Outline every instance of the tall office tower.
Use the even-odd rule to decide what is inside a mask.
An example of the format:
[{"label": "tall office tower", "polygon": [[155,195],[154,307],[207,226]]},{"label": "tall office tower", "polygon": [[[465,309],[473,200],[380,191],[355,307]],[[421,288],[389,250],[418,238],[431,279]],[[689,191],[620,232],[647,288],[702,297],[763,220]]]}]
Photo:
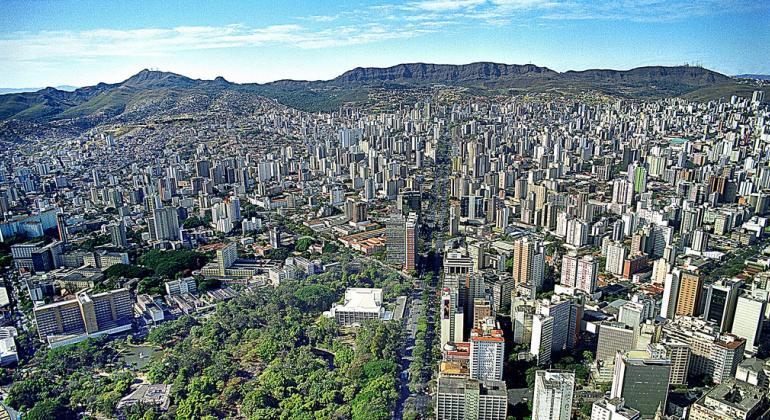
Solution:
[{"label": "tall office tower", "polygon": [[595,291],[598,271],[598,261],[588,254],[578,259],[577,254],[571,254],[563,257],[562,261],[561,284],[591,294]]},{"label": "tall office tower", "polygon": [[568,420],[572,418],[572,407],[575,384],[575,375],[573,371],[553,370],[537,370],[535,376],[534,397],[533,401],[532,418],[540,420]]},{"label": "tall office tower", "polygon": [[281,233],[281,228],[278,226],[273,226],[269,231],[269,242],[271,246],[275,249],[281,248],[283,246],[282,242]]},{"label": "tall office tower", "polygon": [[616,353],[619,351],[623,352],[635,349],[637,340],[637,332],[633,329],[620,322],[605,322],[599,325],[596,356],[596,360],[601,360],[608,364],[614,363]]},{"label": "tall office tower", "polygon": [[405,251],[403,266],[404,271],[411,271],[416,269],[416,266],[418,254],[418,248],[417,243],[418,239],[418,235],[417,231],[418,227],[417,213],[410,213],[407,217],[405,224],[404,243],[404,253]]},{"label": "tall office tower", "polygon": [[154,240],[179,240],[179,217],[176,208],[172,207],[163,207],[161,208],[156,208],[153,213],[153,217],[148,220],[148,224],[150,228],[150,237]]},{"label": "tall office tower", "polygon": [[112,223],[107,226],[110,236],[111,240],[111,244],[115,247],[122,248],[127,248],[128,244],[126,236],[126,230],[124,222],[122,220],[116,223]]},{"label": "tall office tower", "polygon": [[450,237],[458,236],[459,232],[460,212],[459,206],[453,205],[449,207],[449,231],[448,233]]},{"label": "tall office tower", "polygon": [[397,198],[397,207],[405,216],[411,213],[415,213],[419,215],[421,212],[421,195],[420,191],[405,190],[400,193]]},{"label": "tall office tower", "polygon": [[533,326],[533,317],[535,313],[534,301],[532,301],[521,299],[511,299],[511,312],[513,336],[513,342],[517,344],[530,344]]},{"label": "tall office tower", "polygon": [[605,397],[605,398],[595,401],[592,406],[591,420],[640,420],[641,418],[639,411],[626,406],[624,400],[620,398],[609,399]]},{"label": "tall office tower", "polygon": [[612,227],[612,231],[611,240],[614,241],[621,241],[625,238],[624,229],[624,223],[622,219],[618,219],[613,223]]},{"label": "tall office tower", "polygon": [[473,302],[473,311],[472,328],[481,328],[485,322],[486,318],[493,317],[492,307],[490,301],[486,299],[480,298],[475,298]]},{"label": "tall office tower", "polygon": [[633,189],[633,184],[632,184],[626,180],[620,179],[615,179],[613,183],[612,202],[613,204],[630,205],[633,203],[634,194]]},{"label": "tall office tower", "polygon": [[346,215],[350,220],[354,224],[365,222],[368,220],[368,210],[366,202],[356,201],[352,199],[348,199],[346,203]]},{"label": "tall office tower", "polygon": [[701,275],[697,273],[689,271],[682,271],[680,275],[679,286],[679,290],[676,307],[676,316],[696,316],[698,311],[702,287],[703,283],[703,279]]},{"label": "tall office tower", "polygon": [[723,279],[707,286],[705,300],[704,318],[708,321],[713,322],[717,325],[720,332],[729,331],[732,327],[733,321],[735,313],[739,290],[742,285],[741,281],[729,279]]},{"label": "tall office tower", "polygon": [[218,247],[216,251],[216,257],[217,265],[219,272],[220,276],[226,276],[226,270],[232,266],[237,259],[237,247],[235,242],[231,242],[229,243]]},{"label": "tall office tower", "polygon": [[463,307],[459,305],[460,298],[459,291],[455,288],[445,287],[442,291],[440,309],[440,318],[441,348],[448,343],[453,342],[464,342],[464,312]]},{"label": "tall office tower", "polygon": [[696,229],[693,233],[692,238],[692,242],[691,249],[695,251],[702,252],[708,251],[709,234],[701,229]]},{"label": "tall office tower", "polygon": [[529,283],[532,285],[533,292],[535,292],[542,289],[545,276],[545,252],[540,243],[536,243],[535,252],[532,259],[531,272]]},{"label": "tall office tower", "polygon": [[543,300],[538,302],[532,320],[532,330],[530,344],[530,353],[537,358],[539,366],[550,363],[552,352],[574,349],[577,344],[579,329],[583,310],[581,300],[577,298],[570,300],[562,300],[555,296],[552,301]]},{"label": "tall office tower", "polygon": [[386,224],[386,239],[387,263],[393,265],[402,267],[406,257],[406,218],[399,213],[393,213]]},{"label": "tall office tower", "polygon": [[57,230],[59,239],[65,246],[68,242],[69,238],[66,222],[67,215],[63,213],[58,213],[56,217],[57,223]]},{"label": "tall office tower", "polygon": [[746,351],[752,354],[755,354],[759,346],[768,299],[768,290],[756,289],[751,291],[744,291],[738,298],[731,332],[737,336],[746,339]]},{"label": "tall office tower", "polygon": [[502,380],[503,373],[504,351],[505,343],[502,330],[496,329],[485,331],[479,328],[471,330],[470,341],[470,377],[474,379],[485,380]]},{"label": "tall office tower", "polygon": [[686,344],[672,339],[665,339],[662,344],[666,350],[666,355],[671,361],[671,373],[669,381],[671,385],[681,385],[686,384],[689,372],[690,359],[691,355],[690,347]]},{"label": "tall office tower", "polygon": [[469,419],[488,420],[505,420],[507,416],[507,408],[508,402],[506,385],[504,381],[481,381],[473,379],[454,377],[439,377],[437,385],[436,400],[436,420],[465,420]]},{"label": "tall office tower", "polygon": [[539,366],[546,366],[550,364],[553,345],[554,327],[554,318],[551,316],[547,316],[540,314],[535,314],[532,318],[532,324],[530,346],[530,354],[535,357]]},{"label": "tall office tower", "polygon": [[581,247],[587,244],[590,230],[590,225],[586,222],[580,219],[575,218],[568,221],[567,224],[566,236],[565,241],[570,245],[577,247]]},{"label": "tall office tower", "polygon": [[675,317],[679,294],[680,278],[681,273],[679,269],[675,269],[670,273],[666,274],[664,286],[664,291],[661,306],[661,317],[669,319],[674,319]]},{"label": "tall office tower", "polygon": [[542,286],[544,267],[544,253],[540,244],[525,237],[514,242],[513,257],[513,277],[515,286],[517,286],[529,283],[537,288]]},{"label": "tall office tower", "polygon": [[645,193],[647,189],[647,169],[642,166],[636,166],[633,175],[634,188],[634,192],[639,193]]},{"label": "tall office tower", "polygon": [[668,266],[673,266],[676,264],[677,252],[677,248],[673,245],[668,245],[664,248],[663,255],[663,259],[670,265]]},{"label": "tall office tower", "polygon": [[661,406],[665,410],[668,392],[671,364],[670,360],[658,354],[652,348],[647,351],[640,351],[636,350],[617,354],[610,398],[623,398],[628,406],[639,411],[641,416],[652,418]]},{"label": "tall office tower", "polygon": [[513,257],[513,269],[512,274],[516,286],[522,285],[528,283],[530,279],[535,250],[535,243],[529,240],[529,238],[525,237],[514,242]]},{"label": "tall office tower", "polygon": [[605,271],[619,276],[623,274],[624,264],[627,253],[626,249],[622,243],[618,242],[612,242],[607,247],[606,256]]},{"label": "tall office tower", "polygon": [[654,299],[653,299],[635,294],[632,298],[632,300],[625,303],[620,309],[618,316],[618,320],[621,322],[637,331],[639,331],[640,326],[645,320],[654,318],[656,303]]},{"label": "tall office tower", "polygon": [[472,258],[458,251],[448,251],[443,261],[444,273],[446,275],[460,275],[464,278],[474,273],[474,264]]}]

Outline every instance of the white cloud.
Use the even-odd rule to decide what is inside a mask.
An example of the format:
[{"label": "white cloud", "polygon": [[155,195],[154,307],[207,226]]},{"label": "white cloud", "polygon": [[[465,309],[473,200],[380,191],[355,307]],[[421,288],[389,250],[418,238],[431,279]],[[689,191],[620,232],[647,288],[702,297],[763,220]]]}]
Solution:
[{"label": "white cloud", "polygon": [[419,2],[411,3],[411,6],[418,9],[429,11],[451,11],[475,7],[484,4],[486,0],[425,0]]},{"label": "white cloud", "polygon": [[434,22],[429,22],[424,25],[405,24],[396,26],[387,26],[364,23],[321,29],[312,29],[296,24],[275,25],[258,28],[241,25],[211,26],[186,26],[167,29],[149,28],[126,30],[102,29],[82,31],[61,31],[19,32],[7,34],[0,37],[0,55],[10,60],[26,62],[30,61],[108,57],[152,56],[167,55],[182,51],[252,47],[275,45],[306,49],[322,48],[370,43],[385,40],[415,37],[433,30],[440,25]]}]

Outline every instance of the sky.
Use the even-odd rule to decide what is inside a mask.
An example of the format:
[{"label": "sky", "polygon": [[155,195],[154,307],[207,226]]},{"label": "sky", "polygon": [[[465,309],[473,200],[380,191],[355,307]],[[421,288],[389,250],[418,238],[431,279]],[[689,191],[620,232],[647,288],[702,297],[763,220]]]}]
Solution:
[{"label": "sky", "polygon": [[280,79],[327,80],[355,67],[383,67],[409,62],[460,64],[484,60],[519,65],[530,63],[560,71],[599,68],[627,69],[649,65],[698,65],[730,75],[745,73],[770,74],[770,0],[481,0],[347,1],[187,0],[124,1],[64,0],[1,0],[0,5],[0,87],[82,86],[122,81],[145,68],[170,71],[195,78],[210,79],[220,76],[235,82],[266,82]]}]

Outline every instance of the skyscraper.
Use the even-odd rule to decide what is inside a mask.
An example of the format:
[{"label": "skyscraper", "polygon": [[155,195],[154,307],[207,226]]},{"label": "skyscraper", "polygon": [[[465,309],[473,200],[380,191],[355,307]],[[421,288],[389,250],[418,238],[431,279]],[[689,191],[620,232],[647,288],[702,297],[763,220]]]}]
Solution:
[{"label": "skyscraper", "polygon": [[623,352],[635,349],[637,335],[633,328],[631,328],[620,322],[606,322],[599,325],[596,358],[610,364],[614,363],[616,354],[619,350]]},{"label": "skyscraper", "polygon": [[397,212],[391,215],[386,225],[386,229],[387,241],[386,245],[387,257],[387,262],[392,265],[403,268],[406,272],[416,269],[418,233],[417,235],[418,221],[416,213],[411,213],[406,217]]},{"label": "skyscraper", "polygon": [[707,286],[705,300],[704,318],[708,321],[713,322],[718,326],[720,332],[727,331],[732,328],[733,320],[735,313],[739,290],[742,282],[734,280],[723,279]]},{"label": "skyscraper", "polygon": [[515,284],[515,287],[529,282],[531,274],[535,250],[535,243],[525,237],[514,242],[513,253],[513,269],[512,273]]},{"label": "skyscraper", "polygon": [[679,284],[679,290],[676,307],[676,316],[696,316],[700,299],[703,281],[702,276],[699,274],[689,271],[682,271],[681,274]]},{"label": "skyscraper", "polygon": [[69,237],[66,222],[67,215],[63,213],[58,213],[56,217],[57,223],[57,230],[59,239],[62,243],[66,245],[68,241]]},{"label": "skyscraper", "polygon": [[464,420],[468,419],[489,420],[505,420],[507,415],[507,389],[504,381],[489,381],[464,378],[444,377],[439,377],[437,385],[436,400],[436,420]]},{"label": "skyscraper", "polygon": [[387,240],[386,244],[387,258],[388,265],[389,264],[401,267],[403,264],[405,259],[406,251],[405,247],[406,221],[405,217],[399,213],[393,213],[386,224],[386,230]]},{"label": "skyscraper", "polygon": [[486,331],[476,328],[471,331],[470,342],[470,377],[474,379],[485,380],[502,380],[503,373],[504,351],[505,343],[502,330],[495,329]]},{"label": "skyscraper", "polygon": [[765,290],[757,289],[755,290],[742,292],[738,298],[731,332],[737,336],[746,339],[746,351],[753,354],[757,351],[760,341],[763,323],[768,300],[768,292]]},{"label": "skyscraper", "polygon": [[666,407],[670,375],[671,363],[664,355],[657,354],[654,350],[640,351],[617,352],[611,392],[611,398],[623,398],[628,406],[639,411],[643,417],[653,417],[660,407]]},{"label": "skyscraper", "polygon": [[416,213],[410,213],[407,217],[405,224],[404,243],[404,248],[405,252],[403,266],[404,271],[412,271],[416,269],[418,250],[417,244],[418,238],[417,227],[418,229],[418,221]]},{"label": "skyscraper", "polygon": [[591,255],[586,255],[580,258],[575,254],[565,255],[562,260],[561,284],[568,287],[572,287],[590,294],[594,292],[596,288],[598,269],[598,263]]},{"label": "skyscraper", "polygon": [[154,240],[179,240],[179,218],[176,208],[172,207],[160,207],[162,208],[157,208],[152,212],[153,216],[148,220],[150,229],[150,237]]},{"label": "skyscraper", "polygon": [[107,226],[110,236],[112,245],[119,248],[127,248],[128,244],[126,236],[126,230],[124,222],[122,220],[115,223],[110,224]]},{"label": "skyscraper", "polygon": [[535,380],[532,418],[540,420],[568,420],[572,418],[572,406],[575,383],[575,376],[574,372],[559,370],[538,370],[535,374]]}]

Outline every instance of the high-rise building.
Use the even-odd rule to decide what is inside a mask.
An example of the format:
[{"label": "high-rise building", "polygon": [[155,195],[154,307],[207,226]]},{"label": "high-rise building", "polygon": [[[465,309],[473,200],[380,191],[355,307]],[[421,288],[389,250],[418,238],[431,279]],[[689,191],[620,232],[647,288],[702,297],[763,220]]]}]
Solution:
[{"label": "high-rise building", "polygon": [[572,418],[572,406],[575,384],[575,373],[570,371],[556,370],[538,370],[535,374],[534,399],[533,398],[532,418],[540,420],[568,420]]},{"label": "high-rise building", "polygon": [[671,361],[671,373],[669,381],[671,385],[681,385],[686,384],[689,372],[690,359],[691,353],[689,346],[681,342],[671,339],[667,339],[662,343],[666,350],[666,355]]},{"label": "high-rise building", "polygon": [[570,254],[563,257],[562,261],[561,280],[561,284],[568,287],[572,287],[590,294],[594,292],[596,288],[598,269],[598,262],[592,256],[587,255],[580,258],[575,254]]},{"label": "high-rise building", "polygon": [[619,276],[623,274],[624,264],[625,258],[626,260],[627,251],[623,244],[619,242],[613,242],[607,246],[605,267],[605,271]]},{"label": "high-rise building", "polygon": [[418,234],[417,233],[418,223],[416,213],[411,213],[406,217],[398,213],[394,213],[387,222],[386,227],[387,243],[386,241],[387,262],[392,265],[403,268],[405,271],[414,270],[416,267]]},{"label": "high-rise building", "polygon": [[618,322],[605,322],[599,325],[596,358],[609,364],[614,363],[616,353],[619,351],[623,352],[635,349],[636,345],[637,334],[634,329],[629,327],[622,323]]},{"label": "high-rise building", "polygon": [[680,276],[679,285],[679,290],[676,307],[676,316],[697,316],[703,283],[703,279],[701,275],[697,273],[689,271],[682,271]]},{"label": "high-rise building", "polygon": [[133,301],[129,289],[119,289],[96,294],[91,294],[87,291],[78,292],[76,299],[71,299],[35,307],[34,312],[40,340],[47,341],[49,346],[53,348],[81,341],[89,337],[123,332],[132,329],[133,309]]},{"label": "high-rise building", "polygon": [[122,248],[126,248],[128,245],[126,234],[126,230],[124,222],[122,220],[115,223],[110,224],[107,226],[110,236],[111,240],[111,244],[115,247]]},{"label": "high-rise building", "polygon": [[669,319],[674,319],[676,314],[677,303],[679,295],[680,283],[680,277],[681,273],[677,268],[670,273],[666,274],[665,278],[663,298],[661,304],[661,317]]},{"label": "high-rise building", "polygon": [[386,224],[386,231],[387,241],[386,245],[387,257],[387,262],[392,265],[402,266],[404,262],[406,253],[405,246],[405,235],[406,231],[405,227],[406,221],[405,217],[399,213],[393,213]]},{"label": "high-rise building", "polygon": [[216,257],[218,270],[220,276],[226,276],[226,270],[232,266],[237,259],[237,247],[235,242],[231,242],[227,244],[220,246],[216,249]]},{"label": "high-rise building", "polygon": [[480,298],[475,298],[473,306],[473,313],[472,328],[481,328],[486,318],[493,316],[492,308],[489,300],[484,299]]},{"label": "high-rise building", "polygon": [[512,273],[515,284],[517,286],[528,283],[530,279],[535,251],[535,243],[527,238],[525,237],[514,242],[513,257],[513,269]]},{"label": "high-rise building", "polygon": [[172,207],[161,207],[159,208],[155,208],[152,213],[152,217],[148,219],[148,223],[150,232],[150,238],[153,240],[178,240],[180,236],[179,231],[179,217],[176,208]]},{"label": "high-rise building", "polygon": [[69,239],[69,235],[66,222],[67,215],[63,213],[58,213],[56,216],[57,226],[57,230],[59,239],[63,244],[67,244]]},{"label": "high-rise building", "polygon": [[541,288],[544,274],[544,253],[540,244],[534,241],[529,238],[525,237],[514,242],[513,253],[513,269],[512,273],[515,286],[523,285],[528,283],[537,288]]},{"label": "high-rise building", "polygon": [[639,411],[626,406],[624,400],[621,398],[604,398],[593,402],[590,420],[637,420],[641,419]]},{"label": "high-rise building", "polygon": [[720,333],[717,326],[702,319],[682,316],[663,325],[663,340],[673,340],[685,344],[690,350],[690,361],[688,374],[693,377],[704,376],[716,383],[720,383],[734,375],[739,364],[743,360],[746,340],[729,333]]},{"label": "high-rise building", "polygon": [[540,314],[536,314],[532,316],[532,321],[530,347],[530,354],[536,358],[538,366],[547,366],[551,361],[554,333],[554,318],[551,316],[547,316]]},{"label": "high-rise building", "polygon": [[439,377],[437,386],[436,399],[436,420],[465,420],[469,419],[488,420],[505,420],[507,416],[507,389],[504,381],[491,381],[452,377]]},{"label": "high-rise building", "polygon": [[745,291],[740,294],[737,300],[734,319],[731,331],[733,334],[746,340],[746,351],[753,354],[758,350],[768,301],[768,291],[760,289],[756,289],[751,291]]},{"label": "high-rise building", "polygon": [[503,373],[504,351],[505,343],[502,330],[494,329],[488,331],[484,331],[479,328],[474,328],[469,339],[470,345],[470,377],[474,379],[485,380],[502,380]]},{"label": "high-rise building", "polygon": [[647,351],[640,351],[636,350],[623,353],[617,352],[610,398],[623,398],[628,406],[639,411],[642,417],[653,417],[660,407],[665,410],[668,392],[671,364],[669,359],[656,353],[652,348]]},{"label": "high-rise building", "polygon": [[705,298],[705,307],[703,316],[707,321],[714,322],[718,327],[721,332],[731,330],[735,313],[739,290],[743,282],[730,279],[723,279],[707,286]]},{"label": "high-rise building", "polygon": [[440,311],[439,316],[440,318],[441,348],[448,343],[453,342],[464,342],[464,311],[462,306],[460,306],[460,294],[457,287],[444,287],[442,293],[440,301]]},{"label": "high-rise building", "polygon": [[412,271],[416,269],[417,258],[418,254],[418,248],[417,243],[418,239],[418,235],[417,231],[418,227],[418,221],[416,213],[410,213],[407,217],[405,224],[404,243],[405,253],[403,265],[404,271]]}]

